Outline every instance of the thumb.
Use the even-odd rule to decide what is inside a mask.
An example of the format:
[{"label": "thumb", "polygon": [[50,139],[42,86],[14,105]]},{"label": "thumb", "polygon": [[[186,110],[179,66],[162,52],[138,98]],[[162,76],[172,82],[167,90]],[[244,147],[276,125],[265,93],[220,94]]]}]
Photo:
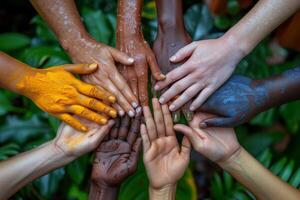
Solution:
[{"label": "thumb", "polygon": [[177,51],[170,59],[170,61],[175,63],[179,62],[183,60],[187,57],[191,55],[197,46],[198,44],[197,42],[193,42],[189,44]]},{"label": "thumb", "polygon": [[199,124],[201,128],[212,127],[232,127],[241,123],[238,122],[234,120],[236,119],[232,118],[217,117],[215,118],[211,118],[203,121]]},{"label": "thumb", "polygon": [[189,156],[191,149],[191,143],[187,137],[188,136],[184,136],[182,140],[181,149],[181,155],[185,156]]},{"label": "thumb", "polygon": [[156,59],[153,53],[151,51],[150,54],[147,58],[147,61],[150,67],[150,69],[154,78],[159,81],[165,79],[165,74],[164,76],[158,66]]},{"label": "thumb", "polygon": [[126,54],[114,48],[110,48],[110,51],[112,56],[116,62],[126,65],[132,65],[134,63],[134,59],[131,57],[130,57]]},{"label": "thumb", "polygon": [[73,74],[82,74],[82,75],[86,74],[90,74],[96,71],[98,67],[99,66],[95,63],[91,64],[68,64],[60,66],[61,67],[65,70]]},{"label": "thumb", "polygon": [[[186,136],[184,137],[187,137],[195,149],[199,146],[202,141],[202,139],[200,138],[198,133],[193,129],[185,125],[180,124],[176,124],[173,129],[179,132],[180,132]],[[184,142],[183,140],[182,144]]]}]

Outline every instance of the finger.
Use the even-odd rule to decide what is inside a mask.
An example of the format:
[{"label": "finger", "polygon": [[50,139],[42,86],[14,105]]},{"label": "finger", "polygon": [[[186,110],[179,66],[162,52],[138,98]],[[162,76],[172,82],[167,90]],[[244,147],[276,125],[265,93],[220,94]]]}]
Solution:
[{"label": "finger", "polygon": [[111,94],[103,89],[97,86],[91,85],[78,80],[77,84],[76,85],[76,89],[82,94],[86,95],[90,97],[93,97],[98,99],[107,101],[111,103],[115,103],[116,101],[116,97]]},{"label": "finger", "polygon": [[136,97],[138,97],[138,79],[136,73],[134,69],[134,67],[127,67],[126,72],[127,70],[127,79],[126,79],[129,84],[130,88],[135,96]]},{"label": "finger", "polygon": [[192,121],[194,114],[189,108],[191,104],[191,101],[189,101],[189,102],[185,104],[182,108],[182,113],[183,111],[184,116],[188,122]]},{"label": "finger", "polygon": [[167,105],[162,105],[162,109],[164,120],[166,131],[166,136],[175,136],[175,133],[173,128],[173,124],[172,117],[169,110]]},{"label": "finger", "polygon": [[149,102],[148,95],[148,70],[141,72],[138,70],[144,68],[144,69],[148,69],[148,67],[146,61],[143,59],[137,59],[135,65],[136,71],[138,78],[138,94],[139,100],[142,106],[148,106]]},{"label": "finger", "polygon": [[127,142],[131,145],[135,143],[136,139],[138,136],[140,128],[140,117],[137,118],[137,117],[133,119],[131,123],[130,129],[127,137]]},{"label": "finger", "polygon": [[145,124],[141,124],[140,128],[141,138],[142,136],[143,145],[144,153],[148,151],[150,147],[150,141],[149,139],[147,130]]},{"label": "finger", "polygon": [[188,138],[186,137],[188,136],[184,136],[182,140],[181,151],[181,153],[180,154],[186,157],[189,156],[191,149],[191,144]]},{"label": "finger", "polygon": [[111,129],[110,136],[111,139],[116,139],[118,136],[118,132],[120,124],[120,118],[116,118],[115,120],[115,124],[113,128]]},{"label": "finger", "polygon": [[127,116],[125,116],[122,118],[121,119],[120,125],[118,133],[118,138],[122,140],[125,140],[127,137],[129,127],[130,123],[130,119],[129,116],[125,115]]},{"label": "finger", "polygon": [[132,173],[136,170],[139,158],[139,156],[142,144],[142,139],[140,138],[138,138],[133,145],[131,153],[129,159],[130,163],[129,161],[129,167],[128,165],[130,173]]},{"label": "finger", "polygon": [[99,124],[103,125],[107,123],[107,119],[101,115],[90,110],[82,106],[78,105],[73,105],[68,108],[68,110],[69,112],[83,118],[87,119],[91,121],[93,121]]},{"label": "finger", "polygon": [[146,126],[148,134],[150,141],[152,141],[157,138],[157,133],[155,124],[149,107],[148,106],[144,106],[143,109],[144,117],[146,124]]},{"label": "finger", "polygon": [[180,96],[173,101],[169,107],[170,111],[173,111],[177,110],[185,104],[190,100],[196,95],[198,94],[201,89],[202,89],[200,84],[194,84],[183,92]]},{"label": "finger", "polygon": [[101,127],[100,130],[95,133],[89,138],[90,140],[90,145],[94,147],[94,148],[98,147],[101,142],[107,135],[108,137],[108,134],[113,126],[115,122],[113,121],[115,120],[109,120],[107,124]]},{"label": "finger", "polygon": [[166,130],[165,125],[164,118],[160,104],[157,98],[153,98],[152,101],[153,108],[154,112],[154,120],[156,125],[158,137],[162,137],[166,135]]},{"label": "finger", "polygon": [[[110,75],[110,79],[113,83],[118,89],[130,104],[135,108],[138,106],[138,102],[136,98],[131,90],[128,85],[126,81],[117,70],[113,70],[115,71],[111,74]],[[115,94],[114,92],[113,94]]]},{"label": "finger", "polygon": [[174,127],[175,130],[185,135],[189,140],[195,149],[198,150],[199,145],[203,144],[201,143],[203,142],[201,137],[199,137],[199,135],[196,131],[189,127],[185,125],[180,124],[176,124]]},{"label": "finger", "polygon": [[[160,102],[163,103],[161,104],[166,103],[177,95],[179,95],[181,92],[185,90],[193,84],[194,84],[193,80],[191,75],[189,75],[187,76],[173,84],[167,91],[163,93],[163,94],[160,98]],[[201,87],[201,86],[198,82],[198,86]]]},{"label": "finger", "polygon": [[58,115],[54,115],[62,121],[68,124],[77,130],[83,132],[87,132],[88,130],[88,128],[78,120],[70,115],[71,114],[56,114]]},{"label": "finger", "polygon": [[198,45],[198,43],[197,42],[193,42],[189,44],[177,51],[170,59],[171,62],[179,62],[188,57],[191,56],[191,55],[195,49]]},{"label": "finger", "polygon": [[156,60],[154,55],[152,51],[151,51],[147,57],[147,61],[150,67],[151,72],[153,76],[156,80],[161,80],[165,79],[165,75],[163,75],[159,68]]},{"label": "finger", "polygon": [[209,87],[208,87],[204,89],[203,89],[196,99],[193,101],[190,107],[190,110],[193,111],[194,111],[200,107],[209,97],[215,90]]},{"label": "finger", "polygon": [[61,67],[65,70],[71,73],[76,74],[82,74],[82,75],[86,74],[90,74],[96,71],[98,67],[99,66],[95,63],[91,64],[67,64],[59,66]]},{"label": "finger", "polygon": [[239,123],[233,118],[215,117],[217,118],[211,118],[203,121],[199,124],[201,128],[212,127],[233,127],[237,125],[239,125]]},{"label": "finger", "polygon": [[130,57],[126,54],[114,48],[109,48],[110,51],[112,56],[113,56],[114,60],[118,62],[119,63],[126,65],[130,65],[134,63],[134,58]]},{"label": "finger", "polygon": [[122,108],[123,109],[127,112],[130,117],[134,117],[135,113],[134,109],[132,107],[127,100],[123,95],[109,79],[107,86],[106,86],[109,91],[117,97],[117,102]]},{"label": "finger", "polygon": [[188,67],[189,63],[188,62],[171,71],[167,74],[165,79],[157,82],[154,88],[156,90],[161,90],[168,86],[172,83],[180,79],[185,76],[189,73],[190,73],[191,69]]},{"label": "finger", "polygon": [[117,110],[120,117],[124,116],[125,114],[124,110],[122,108],[118,103],[114,103],[112,106],[113,108]]}]

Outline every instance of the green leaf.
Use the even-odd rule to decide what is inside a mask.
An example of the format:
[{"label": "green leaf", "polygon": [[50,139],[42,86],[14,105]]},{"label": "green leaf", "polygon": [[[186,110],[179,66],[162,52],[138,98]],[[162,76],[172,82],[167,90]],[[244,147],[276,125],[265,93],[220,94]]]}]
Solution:
[{"label": "green leaf", "polygon": [[300,101],[294,101],[296,102],[291,102],[280,107],[280,112],[287,127],[292,133],[298,133],[300,129],[300,114],[299,116]]},{"label": "green leaf", "polygon": [[0,146],[0,161],[3,160],[5,160],[12,156],[13,156],[19,153],[20,149],[19,145],[18,145],[14,143],[10,143],[6,144],[2,146]]},{"label": "green leaf", "polygon": [[216,28],[221,29],[228,29],[232,24],[233,23],[228,17],[224,16],[216,16],[214,19],[214,26],[215,24]]},{"label": "green leaf", "polygon": [[13,110],[13,107],[10,101],[3,91],[1,89],[0,91],[0,116],[2,116],[6,114],[10,111]]},{"label": "green leaf", "polygon": [[250,124],[253,125],[266,126],[270,126],[274,123],[275,119],[276,110],[277,109],[274,108],[270,109],[264,112],[260,113],[254,118],[250,121]]},{"label": "green leaf", "polygon": [[222,199],[224,196],[224,192],[223,188],[225,189],[225,187],[223,187],[222,181],[222,180],[219,174],[217,173],[215,173],[212,180],[211,187],[211,188],[213,199]]},{"label": "green leaf", "polygon": [[195,4],[187,10],[185,15],[184,16],[185,25],[187,30],[190,34],[193,39],[193,40],[197,40],[202,39],[212,30],[213,26],[213,19],[211,15],[210,14],[208,7],[202,4]]},{"label": "green leaf", "polygon": [[86,156],[83,156],[76,160],[66,166],[66,171],[69,176],[74,184],[79,185],[82,183],[86,174],[87,168],[89,163],[89,158],[86,154]]},{"label": "green leaf", "polygon": [[21,49],[29,45],[31,40],[30,39],[29,37],[23,34],[19,33],[15,33],[11,32],[13,33],[1,33],[0,36],[0,51],[5,51],[5,52],[17,50]]},{"label": "green leaf", "polygon": [[291,181],[290,179],[289,184],[293,186],[294,187],[298,188],[300,184],[300,168],[297,168],[299,169],[295,172],[291,178]]},{"label": "green leaf", "polygon": [[233,15],[237,15],[235,14],[239,13],[240,9],[239,4],[237,0],[228,0],[227,6],[227,10],[229,14]]},{"label": "green leaf", "polygon": [[73,184],[72,185],[69,190],[68,193],[68,197],[71,199],[82,200],[86,200],[88,199],[88,195],[87,192],[81,191],[77,185]]},{"label": "green leaf", "polygon": [[280,171],[284,169],[285,165],[287,162],[288,161],[286,157],[283,158],[272,166],[270,169],[275,175],[277,175],[281,172]]},{"label": "green leaf", "polygon": [[57,39],[54,33],[45,22],[38,14],[37,16],[33,17],[31,21],[31,23],[35,25],[36,27],[36,35],[40,38],[47,42],[57,43]]},{"label": "green leaf", "polygon": [[295,160],[290,160],[288,163],[281,172],[280,171],[279,178],[280,176],[282,180],[287,181],[288,181],[288,180],[290,177],[294,169],[295,162],[293,161]]}]

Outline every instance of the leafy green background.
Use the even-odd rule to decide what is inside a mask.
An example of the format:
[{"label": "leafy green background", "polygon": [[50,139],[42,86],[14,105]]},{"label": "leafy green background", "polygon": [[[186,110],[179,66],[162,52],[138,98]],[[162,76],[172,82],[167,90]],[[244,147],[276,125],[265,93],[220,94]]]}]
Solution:
[{"label": "leafy green background", "polygon": [[[300,158],[300,151],[298,147],[300,124],[300,101],[296,101],[269,110],[260,114],[249,123],[236,128],[239,140],[243,146],[276,174],[294,186],[299,188],[300,178],[299,162]],[[0,11],[8,18],[0,17],[1,32],[0,37],[0,49],[33,67],[42,68],[71,62],[69,58],[59,45],[55,36],[41,18],[37,16],[28,2],[19,0],[6,1]],[[4,90],[0,90],[0,160],[4,160],[19,153],[33,148],[55,137],[56,131],[59,124],[58,120],[41,111],[29,99]],[[177,199],[255,199],[251,193],[238,183],[228,174],[220,171],[216,166],[212,165],[202,157],[193,153],[191,165],[178,185]],[[56,170],[42,177],[31,183],[15,195],[13,199],[74,199],[82,200],[87,199],[92,159],[92,155],[86,155],[66,166]],[[247,10],[241,10],[236,0],[228,0],[228,14],[221,16],[213,16],[205,5],[200,1],[185,0],[184,5],[184,16],[186,28],[194,40],[219,37],[243,16]],[[76,2],[87,30],[96,40],[113,46],[115,45],[116,7],[116,1],[104,0],[78,0]],[[253,52],[240,62],[236,72],[255,78],[261,78],[269,76],[275,73],[279,73],[300,64],[300,57],[298,53],[287,49],[281,48],[275,52],[288,56],[284,63],[271,65],[267,63],[273,55],[270,48],[273,38],[272,34],[255,48]],[[148,183],[143,164],[140,162],[137,172],[123,183],[120,189],[119,199],[147,199],[147,187]],[[152,44],[156,35],[156,12],[153,0],[149,0],[144,2],[143,21],[143,28],[146,39]]]}]

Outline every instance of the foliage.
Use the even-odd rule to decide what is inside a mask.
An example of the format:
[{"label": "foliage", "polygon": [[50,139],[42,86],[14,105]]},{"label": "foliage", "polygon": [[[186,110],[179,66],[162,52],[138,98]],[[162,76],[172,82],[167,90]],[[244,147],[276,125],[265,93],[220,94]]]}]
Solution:
[{"label": "foliage", "polygon": [[[277,152],[273,145],[279,143],[284,139],[289,138],[291,142],[295,138],[299,138],[300,124],[300,100],[267,111],[258,115],[248,124],[237,127],[238,138],[242,145],[252,154],[259,157],[263,164],[285,180],[287,180],[296,187],[299,187],[300,169],[294,166],[299,166],[300,152],[296,142],[285,151]],[[59,124],[58,120],[41,111],[28,99],[4,90],[0,90],[0,160],[4,160],[19,153],[38,146],[54,137]],[[54,34],[39,16],[34,16],[27,27],[34,27],[31,35],[16,31],[0,34],[0,50],[4,51],[33,67],[42,68],[60,64],[70,63],[70,59],[60,46]],[[92,155],[86,155],[63,168],[54,171],[40,178],[27,186],[14,196],[14,199],[75,199],[82,200],[87,199],[87,195],[92,159]],[[213,16],[204,4],[193,1],[183,1],[186,7],[184,17],[186,28],[194,40],[213,38],[217,38],[238,21],[245,12],[240,9],[236,0],[230,0],[228,6],[229,14],[220,16]],[[116,1],[102,0],[78,0],[77,4],[84,23],[89,33],[97,40],[115,47],[116,7]],[[284,50],[290,57],[283,63],[270,66],[268,60],[272,53],[270,49],[271,38],[267,38],[255,48],[253,52],[240,62],[236,72],[255,78],[263,78],[286,70],[300,64],[300,56],[289,50]],[[250,199],[254,197],[227,173],[217,173],[213,178],[210,185],[212,197],[216,199],[233,199]],[[144,168],[140,161],[137,173],[124,182],[120,190],[120,199],[146,199],[147,193],[147,180]],[[151,45],[156,36],[156,14],[154,0],[149,0],[144,2],[143,21],[143,28],[145,37]],[[196,188],[192,174],[193,168],[191,165],[178,185],[177,199],[196,199]],[[271,160],[280,160],[275,163]]]}]

